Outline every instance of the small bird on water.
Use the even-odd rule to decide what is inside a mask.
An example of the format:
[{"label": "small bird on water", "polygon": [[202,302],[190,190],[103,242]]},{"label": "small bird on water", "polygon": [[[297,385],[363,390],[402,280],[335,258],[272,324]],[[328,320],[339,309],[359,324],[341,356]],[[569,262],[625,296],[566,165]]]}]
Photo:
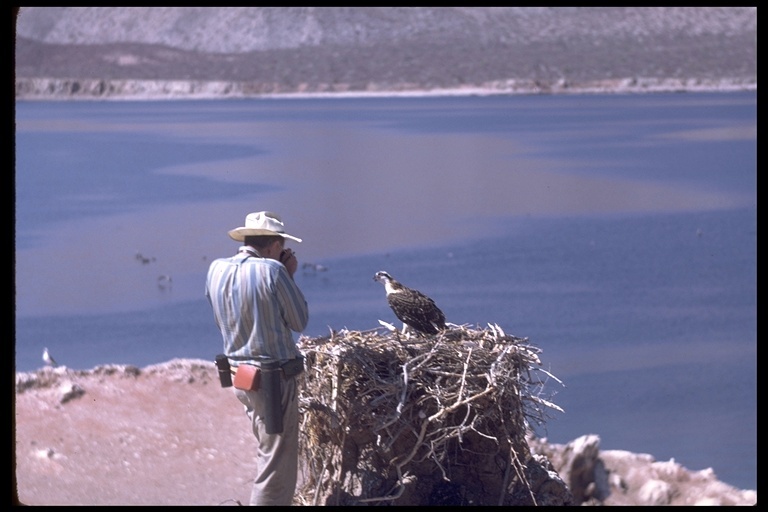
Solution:
[{"label": "small bird on water", "polygon": [[46,347],[43,352],[42,358],[46,365],[53,367],[59,366],[58,365],[58,364],[55,360],[50,354],[48,348]]},{"label": "small bird on water", "polygon": [[406,287],[384,271],[379,271],[374,275],[373,279],[384,284],[388,304],[398,319],[404,323],[404,330],[406,325],[420,333],[427,334],[437,334],[440,330],[445,329],[445,316],[432,299],[417,290]]}]

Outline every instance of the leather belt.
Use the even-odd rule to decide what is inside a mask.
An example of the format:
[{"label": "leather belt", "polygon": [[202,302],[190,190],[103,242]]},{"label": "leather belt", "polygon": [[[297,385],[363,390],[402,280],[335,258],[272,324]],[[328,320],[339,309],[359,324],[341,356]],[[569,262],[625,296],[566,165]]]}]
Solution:
[{"label": "leather belt", "polygon": [[[287,360],[280,360],[279,366],[282,371],[284,378],[290,378],[298,375],[303,372],[303,355],[296,358]],[[233,375],[236,374],[238,366],[230,366],[230,370]],[[261,365],[257,363],[247,363],[243,362],[242,364],[251,364],[258,367]]]}]

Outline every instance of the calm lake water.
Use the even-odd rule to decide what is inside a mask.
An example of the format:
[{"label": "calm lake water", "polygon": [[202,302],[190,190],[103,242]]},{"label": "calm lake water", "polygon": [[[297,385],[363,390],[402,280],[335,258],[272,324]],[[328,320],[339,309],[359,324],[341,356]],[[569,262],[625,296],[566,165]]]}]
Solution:
[{"label": "calm lake water", "polygon": [[[251,211],[272,210],[282,213],[289,232],[305,239],[293,246],[301,262],[323,264],[327,271],[302,270],[296,276],[310,303],[309,336],[325,335],[330,328],[370,329],[395,320],[373,275],[379,269],[432,296],[453,324],[496,324],[542,348],[542,363],[566,385],[552,384],[553,400],[567,412],[554,414],[542,435],[562,444],[588,432],[600,435],[602,448],[649,453],[659,460],[674,459],[690,469],[713,468],[720,479],[741,488],[756,489],[756,93],[260,100],[125,102],[16,102],[16,369],[29,372],[41,366],[42,347],[48,347],[61,364],[82,370],[109,363],[147,365],[181,357],[210,359],[222,349],[203,290],[210,259],[235,253],[238,245],[225,235]],[[158,281],[160,275],[172,275],[172,287]]]}]

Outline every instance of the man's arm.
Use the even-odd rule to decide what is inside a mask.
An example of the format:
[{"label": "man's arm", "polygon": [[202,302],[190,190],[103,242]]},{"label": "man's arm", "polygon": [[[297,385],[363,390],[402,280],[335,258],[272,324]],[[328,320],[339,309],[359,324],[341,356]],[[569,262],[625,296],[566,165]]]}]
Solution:
[{"label": "man's arm", "polygon": [[302,332],[307,326],[309,317],[308,312],[308,306],[303,293],[285,268],[280,270],[277,285],[277,294],[284,320],[290,329],[296,332]]}]

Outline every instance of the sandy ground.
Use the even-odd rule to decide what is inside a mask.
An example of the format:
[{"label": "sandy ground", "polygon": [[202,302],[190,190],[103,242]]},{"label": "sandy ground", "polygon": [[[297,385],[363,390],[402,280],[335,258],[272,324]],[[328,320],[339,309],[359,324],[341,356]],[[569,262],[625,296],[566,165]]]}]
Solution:
[{"label": "sandy ground", "polygon": [[[221,389],[213,361],[179,359],[141,369],[129,366],[108,365],[85,371],[75,371],[62,367],[16,374],[15,413],[15,483],[17,503],[30,505],[248,505],[255,466],[252,459],[256,448],[246,414],[230,388]],[[757,502],[756,491],[739,490],[718,481],[711,469],[691,472],[673,461],[656,462],[652,456],[612,450],[600,453],[605,491],[609,496],[604,505],[699,504],[722,505],[751,505]],[[569,445],[541,445],[536,451],[546,454],[561,474],[573,450]]]},{"label": "sandy ground", "polygon": [[[63,373],[57,384],[37,383],[33,389],[16,394],[15,412],[16,438],[16,484],[18,501],[28,505],[210,505],[248,503],[254,466],[252,462],[255,443],[242,407],[230,389],[221,389],[212,362],[200,361],[198,367],[191,370],[160,370],[174,364],[146,368],[136,375],[116,367],[113,373],[68,375],[61,368],[47,371]],[[86,391],[80,396],[61,404],[62,388],[69,381]]]}]

